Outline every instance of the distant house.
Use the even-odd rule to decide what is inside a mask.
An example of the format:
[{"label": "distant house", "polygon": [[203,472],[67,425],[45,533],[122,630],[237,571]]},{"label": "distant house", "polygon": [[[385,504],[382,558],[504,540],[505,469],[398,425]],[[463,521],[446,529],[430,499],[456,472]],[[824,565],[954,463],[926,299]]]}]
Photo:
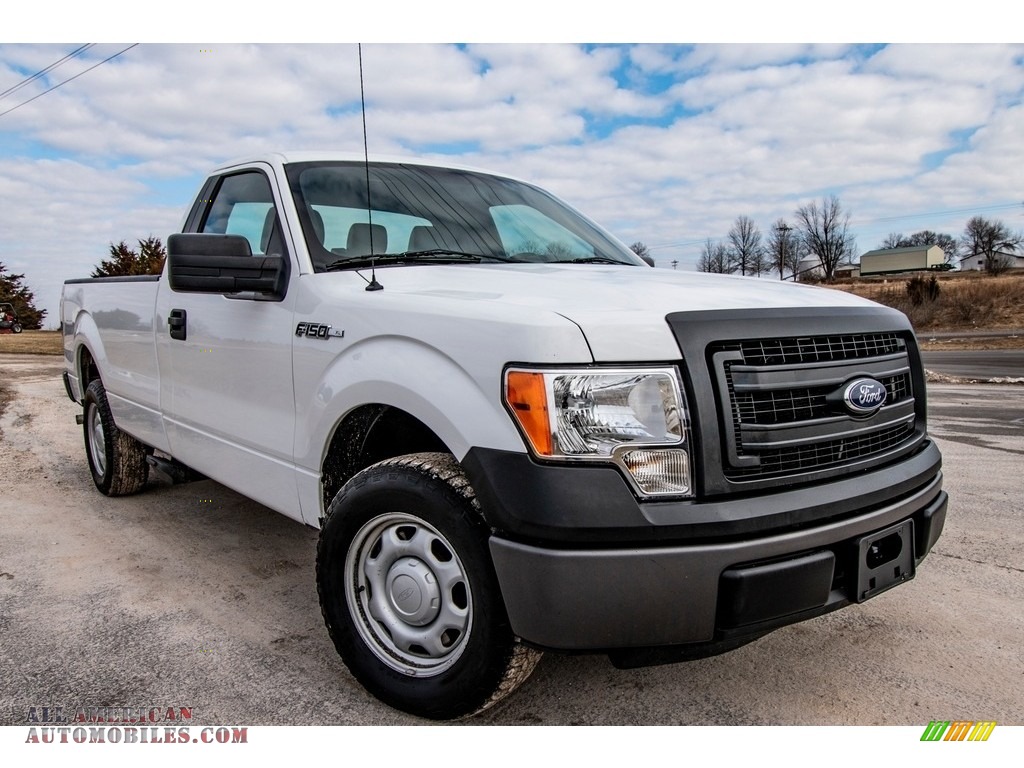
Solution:
[{"label": "distant house", "polygon": [[[960,259],[960,270],[986,271],[986,265],[985,264],[986,260],[983,255],[969,255]],[[1005,252],[997,252],[996,257],[1005,262],[1007,267],[1012,268],[1024,268],[1024,255],[1018,255]]]},{"label": "distant house", "polygon": [[856,278],[860,276],[860,267],[856,265],[839,265],[835,271],[835,276],[838,278]]},{"label": "distant house", "polygon": [[864,276],[925,270],[937,268],[945,263],[945,251],[937,245],[883,249],[878,249],[867,252],[861,256],[860,269],[860,274]]},{"label": "distant house", "polygon": [[[802,278],[811,277],[821,279],[825,273],[818,256],[808,255],[799,261],[797,267],[797,277]],[[840,264],[835,267],[834,273],[834,277],[839,278],[849,278],[859,276],[859,266],[850,264]]]}]

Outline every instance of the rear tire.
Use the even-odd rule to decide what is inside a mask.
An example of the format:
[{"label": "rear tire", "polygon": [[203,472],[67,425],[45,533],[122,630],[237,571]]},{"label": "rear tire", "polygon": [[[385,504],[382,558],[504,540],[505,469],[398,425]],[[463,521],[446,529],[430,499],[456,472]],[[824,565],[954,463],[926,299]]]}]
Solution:
[{"label": "rear tire", "polygon": [[120,430],[116,425],[110,411],[104,387],[99,379],[95,379],[87,386],[83,402],[84,417],[83,422],[86,453],[93,480],[98,490],[108,496],[120,496],[134,494],[144,487],[148,479],[147,449],[144,444]]},{"label": "rear tire", "polygon": [[12,329],[13,333],[17,334],[21,333],[23,329],[21,325],[19,323],[15,323],[14,325],[13,323]]},{"label": "rear tire", "polygon": [[317,563],[318,591],[325,622],[339,654],[357,680],[372,694],[392,707],[429,719],[451,719],[479,713],[513,691],[533,670],[542,654],[519,643],[512,632],[488,551],[489,532],[467,479],[456,459],[445,453],[421,453],[383,461],[360,472],[346,484],[330,505],[319,537]]}]

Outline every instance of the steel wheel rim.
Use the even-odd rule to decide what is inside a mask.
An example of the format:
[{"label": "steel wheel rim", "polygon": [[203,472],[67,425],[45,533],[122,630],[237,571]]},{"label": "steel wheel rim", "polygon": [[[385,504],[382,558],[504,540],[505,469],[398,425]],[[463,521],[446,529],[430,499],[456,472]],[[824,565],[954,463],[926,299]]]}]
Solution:
[{"label": "steel wheel rim", "polygon": [[472,626],[472,594],[466,570],[450,542],[434,527],[420,518],[407,513],[390,513],[373,518],[362,526],[353,539],[346,556],[345,589],[349,610],[361,639],[380,661],[395,670],[411,676],[429,677],[448,670],[464,652]]},{"label": "steel wheel rim", "polygon": [[105,436],[99,410],[94,404],[89,404],[86,425],[86,433],[89,444],[91,461],[94,469],[99,476],[104,476],[106,469]]}]

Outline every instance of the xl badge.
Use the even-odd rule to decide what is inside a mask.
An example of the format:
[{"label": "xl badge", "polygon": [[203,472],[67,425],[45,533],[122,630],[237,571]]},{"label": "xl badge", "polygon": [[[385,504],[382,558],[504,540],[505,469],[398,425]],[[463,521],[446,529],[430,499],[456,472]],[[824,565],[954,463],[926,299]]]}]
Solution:
[{"label": "xl badge", "polygon": [[336,338],[344,338],[344,330],[334,330],[330,325],[314,323],[300,322],[296,325],[295,336],[300,337],[304,337],[326,339],[331,337]]},{"label": "xl badge", "polygon": [[855,416],[865,416],[874,414],[885,404],[887,397],[887,390],[883,384],[874,379],[868,378],[861,378],[853,381],[847,385],[843,393],[843,403],[847,410]]}]

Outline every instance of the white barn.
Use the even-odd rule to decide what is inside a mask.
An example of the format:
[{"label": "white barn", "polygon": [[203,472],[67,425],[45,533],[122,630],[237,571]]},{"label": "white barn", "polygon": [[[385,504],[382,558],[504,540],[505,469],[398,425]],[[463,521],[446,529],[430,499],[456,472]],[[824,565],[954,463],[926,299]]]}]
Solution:
[{"label": "white barn", "polygon": [[[969,255],[960,259],[960,269],[964,271],[985,271],[985,256],[980,255]],[[1009,268],[1024,268],[1024,255],[1011,254],[1001,251],[998,255],[1000,259],[1005,260]]]},{"label": "white barn", "polygon": [[864,253],[861,258],[861,275],[870,275],[917,271],[937,268],[945,263],[945,252],[939,245],[878,249]]}]

